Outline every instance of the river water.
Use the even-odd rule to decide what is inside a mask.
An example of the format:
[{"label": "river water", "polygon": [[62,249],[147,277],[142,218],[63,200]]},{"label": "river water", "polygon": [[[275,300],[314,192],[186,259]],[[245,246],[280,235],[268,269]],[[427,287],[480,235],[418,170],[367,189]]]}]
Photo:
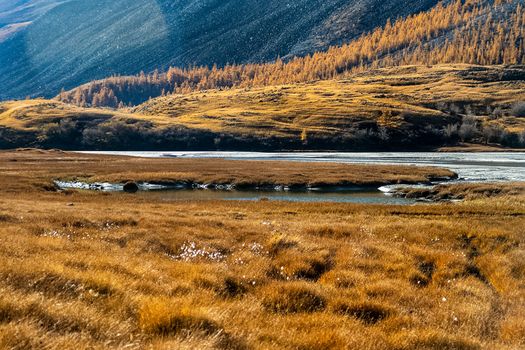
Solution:
[{"label": "river water", "polygon": [[510,181],[525,181],[525,152],[515,153],[436,153],[428,152],[406,153],[399,152],[351,153],[322,152],[316,153],[271,153],[249,152],[85,152],[88,153],[107,154],[157,158],[216,158],[240,160],[271,160],[313,162],[325,162],[371,164],[388,164],[434,166],[447,168],[459,174],[462,181],[479,182]]},{"label": "river water", "polygon": [[[306,153],[283,152],[279,153],[244,152],[82,152],[85,153],[154,158],[216,158],[236,160],[262,160],[312,162],[329,162],[359,164],[387,164],[429,166],[435,166],[450,169],[459,175],[459,181],[466,182],[502,182],[525,181],[525,152],[515,153],[442,153],[420,152],[411,153],[391,152],[348,153],[328,152]],[[261,199],[312,202],[346,202],[376,204],[413,204],[414,200],[395,198],[375,189],[358,189],[333,192],[320,192],[316,191],[302,192],[276,191],[271,192],[251,191],[214,191],[210,190],[200,191],[177,190],[173,191],[160,191],[154,194],[164,201],[177,200],[208,200],[212,199],[231,200],[257,200]]]}]

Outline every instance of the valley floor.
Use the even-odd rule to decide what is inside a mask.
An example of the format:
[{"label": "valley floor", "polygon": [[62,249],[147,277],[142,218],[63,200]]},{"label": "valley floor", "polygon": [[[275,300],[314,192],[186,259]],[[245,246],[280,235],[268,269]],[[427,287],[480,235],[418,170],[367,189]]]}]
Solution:
[{"label": "valley floor", "polygon": [[[268,202],[190,201],[161,202],[143,193],[132,194],[56,190],[50,181],[58,176],[92,179],[137,180],[156,177],[188,177],[188,172],[208,180],[204,165],[163,161],[116,158],[29,150],[0,153],[0,348],[110,349],[115,348],[193,349],[198,348],[244,349],[516,349],[525,347],[525,198],[522,193],[505,192],[492,198],[479,197],[459,203],[405,206]],[[293,164],[273,170],[273,182],[302,175],[314,182],[329,167],[334,181],[347,180],[360,169],[321,164],[309,170]],[[214,170],[223,169],[229,180],[262,177],[265,163],[207,161]],[[387,166],[379,177],[397,176],[408,169]],[[375,170],[362,168],[363,175]]]}]

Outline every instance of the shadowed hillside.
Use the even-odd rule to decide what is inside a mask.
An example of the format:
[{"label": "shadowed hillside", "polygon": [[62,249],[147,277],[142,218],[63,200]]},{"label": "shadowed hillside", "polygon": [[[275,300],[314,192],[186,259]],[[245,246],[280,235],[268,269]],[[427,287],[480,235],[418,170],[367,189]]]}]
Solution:
[{"label": "shadowed hillside", "polygon": [[25,22],[29,22],[34,20],[45,14],[45,13],[61,3],[64,3],[72,0],[10,0],[0,2],[0,27],[11,24]]},{"label": "shadowed hillside", "polygon": [[33,21],[44,15],[56,6],[69,0],[10,0],[0,2],[0,48],[3,42],[32,25]]}]

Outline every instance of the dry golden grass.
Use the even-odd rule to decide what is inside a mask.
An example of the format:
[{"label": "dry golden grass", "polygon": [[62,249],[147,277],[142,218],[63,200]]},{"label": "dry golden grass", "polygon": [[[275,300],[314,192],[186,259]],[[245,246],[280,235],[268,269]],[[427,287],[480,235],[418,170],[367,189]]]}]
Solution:
[{"label": "dry golden grass", "polygon": [[116,113],[108,110],[100,109],[93,109],[81,108],[51,100],[38,99],[32,100],[10,101],[0,104],[0,124],[3,126],[20,130],[32,131],[39,130],[39,128],[48,123],[58,122],[61,119],[66,119],[74,117],[105,120],[112,118]]},{"label": "dry golden grass", "polygon": [[448,124],[458,123],[458,118],[448,115],[453,104],[464,114],[467,105],[471,113],[490,123],[502,125],[510,131],[519,132],[525,130],[525,119],[508,116],[492,121],[487,120],[497,108],[508,113],[516,103],[525,100],[525,85],[522,80],[509,80],[501,79],[506,68],[502,66],[484,67],[460,64],[432,66],[413,66],[378,69],[351,76],[347,79],[320,81],[309,83],[222,91],[214,90],[157,98],[130,110],[113,111],[104,109],[82,108],[55,101],[40,100],[18,101],[0,104],[0,125],[18,130],[37,131],[44,126],[66,119],[97,121],[101,123],[110,120],[136,120],[152,122],[156,128],[171,126],[185,126],[191,128],[235,135],[276,136],[298,138],[305,131],[305,138],[315,134],[329,136],[352,128],[363,129],[371,122],[390,128],[410,128],[414,125],[434,125],[439,129]]},{"label": "dry golden grass", "polygon": [[246,349],[517,349],[525,347],[525,235],[525,198],[521,195],[472,200],[456,204],[401,206],[270,202],[188,201],[164,202],[143,192],[135,195],[85,192],[53,193],[35,185],[60,174],[96,175],[101,168],[101,158],[50,153],[20,152],[0,156],[0,348],[95,349],[193,349],[197,348]]},{"label": "dry golden grass", "polygon": [[523,152],[523,149],[503,148],[501,146],[495,145],[473,144],[471,143],[460,143],[455,146],[448,146],[437,149],[438,152],[450,153],[459,152],[502,152],[506,153],[517,152]]},{"label": "dry golden grass", "polygon": [[475,199],[506,196],[514,196],[525,195],[525,183],[500,183],[476,184],[461,183],[457,184],[444,184],[435,186],[431,188],[408,188],[410,187],[399,189],[397,194],[409,198],[426,198],[434,201],[447,200],[452,200]]},{"label": "dry golden grass", "polygon": [[[399,128],[408,124],[402,114],[407,114],[420,119],[420,123],[431,125],[440,124],[447,120],[451,123],[457,122],[438,109],[437,104],[464,106],[471,105],[475,114],[487,117],[487,106],[508,110],[517,102],[525,100],[525,85],[522,80],[510,81],[499,80],[498,76],[505,70],[500,66],[485,67],[457,64],[458,65],[412,66],[378,69],[355,75],[343,80],[332,80],[301,84],[221,91],[207,91],[184,95],[169,96],[152,100],[132,110],[140,114],[170,118],[174,122],[193,127],[234,133],[295,135],[303,130],[313,133],[332,133],[373,120],[385,127]],[[513,131],[525,130],[525,121],[518,118],[508,117],[498,121]]]}]

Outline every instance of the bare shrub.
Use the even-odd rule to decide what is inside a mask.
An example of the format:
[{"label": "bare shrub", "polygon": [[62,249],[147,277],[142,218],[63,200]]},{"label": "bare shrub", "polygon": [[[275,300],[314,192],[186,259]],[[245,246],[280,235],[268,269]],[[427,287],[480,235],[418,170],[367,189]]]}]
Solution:
[{"label": "bare shrub", "polygon": [[462,141],[466,142],[470,141],[477,135],[478,131],[476,119],[472,117],[468,117],[464,118],[463,123],[459,129],[459,135]]},{"label": "bare shrub", "polygon": [[511,114],[516,117],[523,118],[525,118],[525,102],[518,102],[520,103],[516,103],[511,110]]}]

